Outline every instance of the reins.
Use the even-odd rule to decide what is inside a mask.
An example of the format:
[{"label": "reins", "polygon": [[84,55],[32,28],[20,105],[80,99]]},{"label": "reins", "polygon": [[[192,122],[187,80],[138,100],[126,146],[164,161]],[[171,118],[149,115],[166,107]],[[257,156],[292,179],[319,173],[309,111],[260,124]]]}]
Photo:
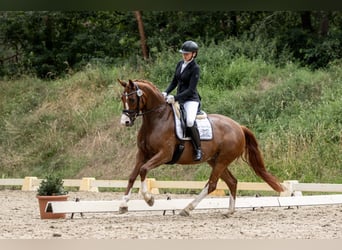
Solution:
[{"label": "reins", "polygon": [[161,104],[156,107],[155,107],[152,109],[148,110],[144,112],[140,112],[137,116],[142,116],[149,113],[153,112],[157,110],[163,106],[166,106],[167,103],[166,102],[162,104]]},{"label": "reins", "polygon": [[125,114],[129,117],[133,117],[137,118],[136,117],[145,115],[158,110],[160,108],[164,106],[166,106],[167,103],[165,103],[158,105],[158,106],[144,112],[140,112],[142,111],[140,109],[139,112],[137,112],[134,110],[124,110],[121,112]]}]

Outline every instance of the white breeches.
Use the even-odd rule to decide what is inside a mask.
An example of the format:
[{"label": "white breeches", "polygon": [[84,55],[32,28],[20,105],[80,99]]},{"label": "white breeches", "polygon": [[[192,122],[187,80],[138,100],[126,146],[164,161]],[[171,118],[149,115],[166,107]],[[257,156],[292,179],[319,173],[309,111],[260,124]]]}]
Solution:
[{"label": "white breeches", "polygon": [[184,103],[184,107],[186,111],[187,116],[186,119],[186,123],[187,127],[191,127],[195,125],[194,124],[196,117],[198,109],[199,103],[200,102],[192,101],[188,101]]}]

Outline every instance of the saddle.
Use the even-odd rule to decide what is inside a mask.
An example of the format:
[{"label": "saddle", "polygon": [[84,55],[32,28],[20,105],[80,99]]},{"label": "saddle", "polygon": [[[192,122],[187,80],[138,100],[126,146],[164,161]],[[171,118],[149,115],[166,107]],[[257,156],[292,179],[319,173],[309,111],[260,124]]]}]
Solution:
[{"label": "saddle", "polygon": [[[175,120],[175,128],[177,137],[182,140],[191,140],[191,138],[186,135],[186,111],[183,106],[178,103],[180,102],[175,102],[172,106],[173,108]],[[197,113],[196,119],[196,123],[199,131],[201,141],[202,140],[211,140],[213,136],[211,123],[208,118],[207,113],[201,110]]]}]

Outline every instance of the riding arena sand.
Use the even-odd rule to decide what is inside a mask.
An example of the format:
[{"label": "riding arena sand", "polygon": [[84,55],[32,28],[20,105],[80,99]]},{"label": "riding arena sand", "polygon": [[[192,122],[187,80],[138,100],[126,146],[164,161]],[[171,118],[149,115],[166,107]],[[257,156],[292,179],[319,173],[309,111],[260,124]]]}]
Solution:
[{"label": "riding arena sand", "polygon": [[[223,215],[228,211],[224,209],[194,210],[188,218],[178,215],[179,210],[174,214],[169,210],[163,216],[163,211],[131,212],[120,214],[116,212],[102,213],[84,213],[82,218],[80,214],[74,214],[73,219],[69,213],[65,219],[40,219],[38,204],[36,197],[36,192],[31,192],[15,190],[1,190],[0,195],[0,239],[342,239],[342,205],[306,206],[285,208],[281,207],[273,207],[250,209],[238,208],[234,214],[227,218]],[[69,201],[78,198],[85,200],[110,200],[121,199],[123,193],[105,192],[69,192]],[[176,195],[171,195],[172,199],[194,197],[190,195]],[[154,195],[156,199],[167,199],[165,194]],[[134,193],[132,199],[142,199],[140,195]]]}]

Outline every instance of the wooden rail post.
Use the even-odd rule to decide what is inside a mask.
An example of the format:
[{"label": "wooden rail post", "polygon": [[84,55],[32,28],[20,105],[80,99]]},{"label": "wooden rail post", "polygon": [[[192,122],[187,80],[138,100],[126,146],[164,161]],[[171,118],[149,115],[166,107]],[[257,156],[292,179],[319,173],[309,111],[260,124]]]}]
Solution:
[{"label": "wooden rail post", "polygon": [[30,177],[25,177],[24,180],[21,191],[37,191],[38,187],[36,184],[38,180],[38,178],[37,177],[33,177],[29,176]]},{"label": "wooden rail post", "polygon": [[159,194],[159,188],[157,187],[157,183],[155,178],[147,178],[147,189],[150,193],[155,194]]},{"label": "wooden rail post", "polygon": [[221,181],[221,180],[220,178],[217,184],[217,188],[214,191],[209,194],[209,196],[226,196],[224,188],[227,188],[225,183]]},{"label": "wooden rail post", "polygon": [[300,191],[296,191],[293,186],[295,186],[292,184],[296,184],[300,183],[296,180],[287,180],[289,181],[284,181],[283,184],[284,185],[286,189],[285,191],[280,193],[280,196],[302,196],[302,192]]},{"label": "wooden rail post", "polygon": [[80,191],[86,191],[97,192],[99,191],[97,186],[92,185],[95,180],[95,178],[89,177],[84,177],[86,178],[82,178],[81,184],[79,190]]}]

